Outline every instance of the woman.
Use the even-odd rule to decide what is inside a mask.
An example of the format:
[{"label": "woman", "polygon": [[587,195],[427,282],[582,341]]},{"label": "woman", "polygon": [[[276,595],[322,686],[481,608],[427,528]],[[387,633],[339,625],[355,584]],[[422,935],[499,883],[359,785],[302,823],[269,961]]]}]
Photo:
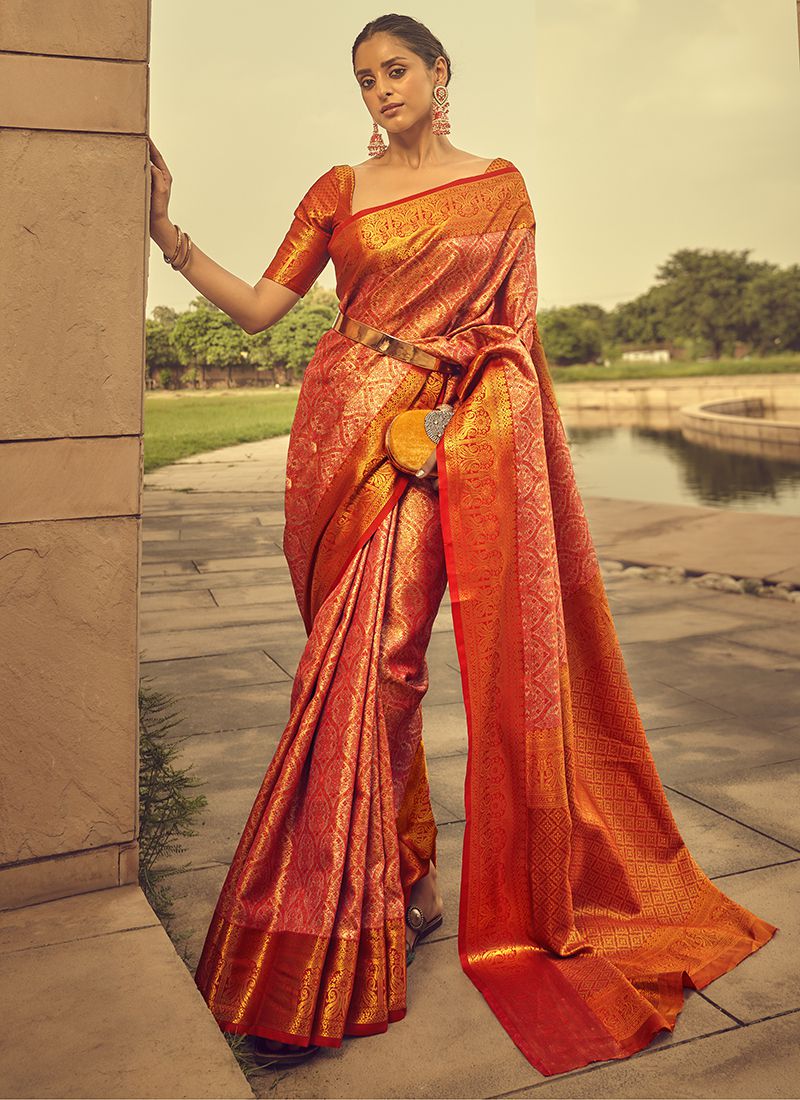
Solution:
[{"label": "woman", "polygon": [[[622,659],[536,323],[535,221],[523,177],[507,159],[481,160],[455,148],[446,137],[449,60],[439,40],[413,19],[388,14],[365,27],[353,47],[353,67],[379,143],[378,122],[388,131],[388,150],[361,165],[333,165],[312,184],[297,206],[293,224],[254,290],[194,249],[182,270],[194,285],[253,333],[276,321],[313,283],[332,257],[341,314],[319,341],[304,378],[288,446],[284,548],[308,638],[294,681],[290,718],[252,807],[207,933],[195,980],[223,1030],[259,1037],[262,1057],[290,1061],[353,1035],[379,1033],[406,1013],[406,968],[418,939],[440,925],[443,913],[435,878],[436,839],[421,732],[420,701],[428,686],[425,652],[445,584],[449,583],[469,735],[458,945],[461,965],[531,1064],[546,1075],[632,1054],[677,1020],[685,984],[700,989],[766,943],[777,929],[724,896],[695,863],[679,833],[653,762]],[[454,413],[418,478],[402,473],[387,456],[383,437],[396,413],[454,402]],[[156,152],[154,170],[155,238],[180,268],[181,236],[166,217],[169,173]]]}]

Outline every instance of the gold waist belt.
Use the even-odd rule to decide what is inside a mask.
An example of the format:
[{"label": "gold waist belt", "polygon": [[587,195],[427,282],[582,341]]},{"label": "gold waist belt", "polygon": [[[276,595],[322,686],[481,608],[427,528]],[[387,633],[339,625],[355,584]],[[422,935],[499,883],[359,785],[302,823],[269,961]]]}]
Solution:
[{"label": "gold waist belt", "polygon": [[441,359],[409,342],[392,336],[378,329],[356,320],[338,311],[336,319],[331,327],[352,339],[360,342],[377,351],[413,365],[450,374],[458,374],[462,370],[459,364]]}]

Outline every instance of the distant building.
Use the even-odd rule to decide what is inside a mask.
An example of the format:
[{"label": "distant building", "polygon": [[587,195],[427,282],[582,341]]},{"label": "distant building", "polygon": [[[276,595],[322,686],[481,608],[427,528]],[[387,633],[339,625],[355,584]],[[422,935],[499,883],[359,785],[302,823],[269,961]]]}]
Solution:
[{"label": "distant building", "polygon": [[666,362],[670,361],[672,357],[671,350],[668,346],[652,344],[654,345],[640,345],[621,352],[621,359],[625,361],[636,362]]}]

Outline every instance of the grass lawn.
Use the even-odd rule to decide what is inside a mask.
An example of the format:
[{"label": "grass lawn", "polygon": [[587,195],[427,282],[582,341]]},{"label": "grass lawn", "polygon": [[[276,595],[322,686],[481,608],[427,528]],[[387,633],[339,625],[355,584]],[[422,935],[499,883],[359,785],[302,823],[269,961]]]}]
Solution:
[{"label": "grass lawn", "polygon": [[146,394],[144,422],[144,469],[148,472],[185,457],[238,443],[250,442],[287,434],[290,430],[299,394],[299,387],[281,389],[192,393]]},{"label": "grass lawn", "polygon": [[[187,456],[242,442],[251,442],[290,432],[299,393],[299,386],[289,388],[157,393],[147,393],[145,399],[144,464],[146,473]],[[795,372],[800,371],[800,356],[781,356],[764,359],[732,359],[707,362],[632,363],[617,361],[610,366],[580,365],[569,367],[550,366],[555,385],[587,381]]]},{"label": "grass lawn", "polygon": [[683,361],[675,360],[664,363],[635,363],[619,360],[613,361],[609,367],[577,364],[569,367],[550,365],[553,382],[560,383],[611,380],[757,374],[768,373],[791,373],[800,371],[800,354],[764,358],[734,359],[722,359],[711,361]]}]

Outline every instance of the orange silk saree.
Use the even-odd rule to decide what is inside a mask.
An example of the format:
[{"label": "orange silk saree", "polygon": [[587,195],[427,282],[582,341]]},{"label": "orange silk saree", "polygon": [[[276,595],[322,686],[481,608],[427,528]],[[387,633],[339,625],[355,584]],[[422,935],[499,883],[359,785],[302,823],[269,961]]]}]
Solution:
[{"label": "orange silk saree", "polygon": [[[457,952],[463,969],[527,1059],[545,1076],[632,1054],[677,1020],[685,985],[700,990],[766,943],[778,929],[725,896],[703,873],[683,842],[656,771],[615,632],[536,321],[535,220],[523,177],[510,161],[498,157],[486,171],[385,204],[352,213],[352,168],[334,165],[309,188],[265,276],[304,294],[332,257],[341,311],[463,367],[455,380],[393,359],[330,329],[322,335],[304,376],[288,451],[284,548],[308,640],[294,681],[290,718],[244,828],[207,934],[195,980],[223,1030],[338,1047],[343,1037],[383,1031],[406,1012],[404,911],[411,887],[436,853],[418,706],[427,684],[423,653],[446,580],[449,585],[469,735]],[[439,492],[394,470],[382,447],[386,424],[401,409],[435,404],[456,390],[460,402],[437,447]]]}]

